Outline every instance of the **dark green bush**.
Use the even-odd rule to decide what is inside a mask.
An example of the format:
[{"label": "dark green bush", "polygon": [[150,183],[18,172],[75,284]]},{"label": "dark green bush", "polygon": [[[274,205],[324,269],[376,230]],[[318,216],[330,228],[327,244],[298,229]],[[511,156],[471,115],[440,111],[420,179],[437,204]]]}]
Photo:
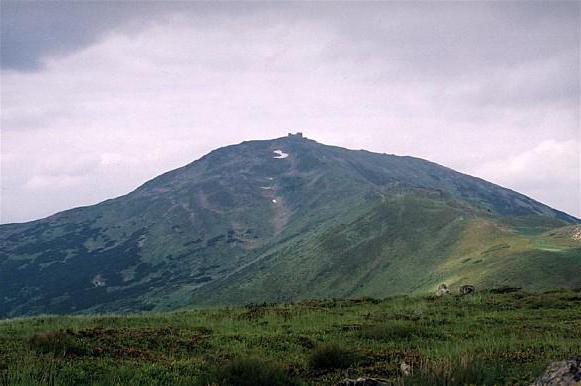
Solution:
[{"label": "dark green bush", "polygon": [[364,326],[359,333],[360,338],[371,339],[382,341],[390,341],[407,340],[415,338],[428,339],[442,339],[446,338],[443,334],[422,324],[406,322],[398,322],[394,323],[382,324]]},{"label": "dark green bush", "polygon": [[521,291],[521,287],[501,286],[503,287],[492,288],[487,291],[491,293],[494,294],[504,294],[513,293]]},{"label": "dark green bush", "polygon": [[273,362],[254,357],[247,358],[237,358],[218,368],[210,375],[209,384],[217,383],[221,386],[282,386],[299,385],[298,381],[289,375],[287,371],[281,366]]},{"label": "dark green bush", "polygon": [[39,333],[32,336],[28,341],[30,347],[37,352],[45,354],[50,353],[61,357],[78,355],[82,355],[86,354],[86,350],[73,333],[68,331],[59,330],[57,331],[52,331]]},{"label": "dark green bush", "polygon": [[531,384],[530,374],[520,374],[516,373],[512,376],[503,379],[507,372],[504,363],[498,362],[486,362],[479,360],[468,360],[456,359],[438,363],[434,363],[429,366],[418,369],[409,377],[405,377],[405,386],[440,386],[463,385],[489,385],[512,384]]},{"label": "dark green bush", "polygon": [[356,354],[335,344],[324,344],[318,346],[313,350],[309,359],[310,368],[321,370],[322,369],[340,369],[347,368],[356,363],[358,358]]}]

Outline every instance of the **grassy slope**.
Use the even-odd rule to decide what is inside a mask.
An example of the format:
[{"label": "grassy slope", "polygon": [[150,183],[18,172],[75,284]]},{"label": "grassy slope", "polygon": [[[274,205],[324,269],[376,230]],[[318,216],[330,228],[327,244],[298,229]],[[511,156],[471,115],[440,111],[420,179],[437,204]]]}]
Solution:
[{"label": "grassy slope", "polygon": [[[559,360],[581,352],[578,333],[581,329],[581,293],[565,290],[538,294],[519,293],[503,294],[481,293],[468,297],[449,297],[437,299],[422,297],[396,297],[383,300],[306,301],[292,305],[251,306],[223,309],[205,309],[152,314],[52,317],[46,316],[0,321],[0,383],[13,385],[42,383],[56,385],[91,384],[197,384],[208,373],[238,358],[253,356],[274,361],[280,370],[304,384],[322,385],[331,384],[345,377],[374,376],[405,384],[529,384],[550,361]],[[348,369],[313,369],[309,364],[309,358],[318,345],[330,342],[348,350],[357,357]],[[39,343],[31,344],[30,339],[34,334],[62,330],[63,347],[51,349]],[[414,376],[402,379],[399,366],[402,360],[413,366]]]},{"label": "grassy slope", "polygon": [[454,251],[441,265],[437,271],[444,273],[448,272],[446,281],[452,284],[460,284],[468,282],[485,287],[508,285],[523,287],[532,290],[546,290],[552,288],[580,287],[581,283],[578,272],[581,272],[581,241],[572,239],[569,226],[542,233],[544,228],[529,228],[521,229],[482,219],[473,219],[464,231]]},{"label": "grassy slope", "polygon": [[534,217],[525,219],[511,218],[508,224],[503,218],[489,217],[458,206],[458,202],[428,198],[412,194],[386,196],[381,202],[374,200],[352,207],[347,216],[336,217],[322,224],[321,231],[314,230],[283,241],[276,240],[276,249],[267,249],[260,259],[225,280],[221,280],[194,293],[193,304],[258,302],[316,297],[387,296],[397,294],[422,293],[431,292],[442,282],[455,285],[472,284],[480,288],[508,285],[534,290],[581,287],[581,277],[576,273],[581,271],[581,241],[572,239],[570,230],[575,227],[554,228],[558,221]]}]

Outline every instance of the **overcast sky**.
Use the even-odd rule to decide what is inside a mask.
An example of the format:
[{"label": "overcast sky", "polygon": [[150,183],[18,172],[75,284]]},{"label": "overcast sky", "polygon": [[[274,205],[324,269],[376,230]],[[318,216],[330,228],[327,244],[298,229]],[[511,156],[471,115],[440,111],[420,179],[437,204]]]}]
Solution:
[{"label": "overcast sky", "polygon": [[300,131],[319,142],[358,149],[421,157],[510,188],[581,218],[580,197],[580,3],[576,1],[460,2],[384,2],[366,3],[300,2],[241,3],[165,2],[13,2],[1,1],[1,128],[2,181],[1,223],[34,220],[68,208],[96,203],[131,191],[150,178],[198,158],[214,148],[246,140],[282,137],[289,131]]}]

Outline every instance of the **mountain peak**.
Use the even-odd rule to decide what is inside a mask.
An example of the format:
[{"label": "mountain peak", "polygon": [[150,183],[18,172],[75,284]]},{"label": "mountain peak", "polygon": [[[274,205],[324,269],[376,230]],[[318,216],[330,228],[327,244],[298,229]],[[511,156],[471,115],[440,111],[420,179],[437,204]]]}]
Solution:
[{"label": "mountain peak", "polygon": [[[464,280],[483,285],[508,282],[525,287],[581,285],[580,278],[570,272],[580,271],[580,241],[558,235],[570,234],[558,229],[580,221],[515,192],[421,159],[345,149],[318,143],[297,133],[274,139],[251,141],[220,148],[185,166],[159,176],[126,196],[29,223],[0,226],[0,299],[0,315],[16,315],[49,312],[106,311],[173,308],[192,303],[241,302],[275,300],[277,296],[294,297],[367,295],[382,296],[396,293],[428,290],[442,280]],[[569,269],[556,272],[542,269],[558,257]],[[531,285],[529,275],[542,278]]]},{"label": "mountain peak", "polygon": [[307,137],[303,137],[303,133],[301,132],[297,132],[293,134],[294,133],[289,132],[287,136],[288,138],[297,139],[302,139]]}]

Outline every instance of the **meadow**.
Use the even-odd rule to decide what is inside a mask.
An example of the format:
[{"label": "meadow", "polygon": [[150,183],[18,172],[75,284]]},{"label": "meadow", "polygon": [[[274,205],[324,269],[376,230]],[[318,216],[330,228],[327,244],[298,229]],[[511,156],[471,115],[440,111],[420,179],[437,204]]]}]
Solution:
[{"label": "meadow", "polygon": [[[379,378],[395,385],[478,385],[531,384],[550,362],[581,354],[581,290],[561,290],[539,293],[531,293],[505,288],[480,292],[467,296],[400,296],[383,299],[305,300],[291,304],[250,304],[245,306],[178,310],[174,312],[112,315],[44,316],[0,320],[0,383],[8,385],[44,384],[49,385],[273,385],[332,385],[346,378],[369,377]],[[402,362],[411,367],[409,376],[402,372]]]}]

